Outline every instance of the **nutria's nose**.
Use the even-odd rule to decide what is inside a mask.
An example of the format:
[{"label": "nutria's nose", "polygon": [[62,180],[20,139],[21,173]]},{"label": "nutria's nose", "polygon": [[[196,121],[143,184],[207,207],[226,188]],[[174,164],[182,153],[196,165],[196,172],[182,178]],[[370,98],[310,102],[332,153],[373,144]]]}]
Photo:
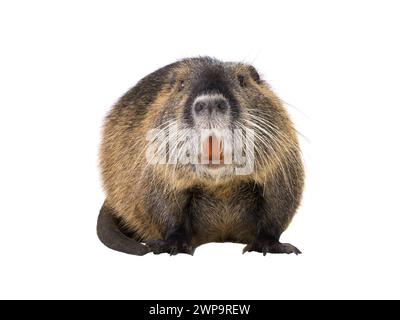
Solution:
[{"label": "nutria's nose", "polygon": [[198,97],[197,97],[193,105],[194,113],[197,116],[216,113],[222,114],[226,112],[228,112],[227,111],[229,107],[228,101],[221,95],[203,95]]}]

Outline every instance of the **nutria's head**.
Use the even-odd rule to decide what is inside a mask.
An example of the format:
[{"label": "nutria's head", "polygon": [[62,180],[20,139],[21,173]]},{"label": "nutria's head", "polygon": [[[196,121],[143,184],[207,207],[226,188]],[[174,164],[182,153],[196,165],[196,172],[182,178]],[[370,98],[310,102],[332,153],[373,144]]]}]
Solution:
[{"label": "nutria's head", "polygon": [[147,114],[154,118],[151,127],[154,131],[146,137],[153,143],[153,152],[158,149],[158,155],[165,153],[167,165],[173,168],[174,172],[190,172],[202,178],[225,178],[237,175],[250,175],[261,168],[272,163],[279,164],[279,158],[284,149],[297,144],[290,121],[280,102],[262,79],[254,67],[244,63],[223,62],[207,57],[186,59],[163,68],[153,74],[154,79],[159,81],[160,91],[153,104],[153,112]]}]

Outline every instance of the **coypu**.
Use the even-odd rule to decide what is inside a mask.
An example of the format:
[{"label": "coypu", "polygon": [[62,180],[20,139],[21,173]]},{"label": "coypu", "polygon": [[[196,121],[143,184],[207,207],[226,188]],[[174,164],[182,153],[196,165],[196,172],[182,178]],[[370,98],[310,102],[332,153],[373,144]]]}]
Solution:
[{"label": "coypu", "polygon": [[[192,254],[197,246],[210,242],[231,242],[247,244],[242,252],[253,251],[264,253],[301,253],[294,245],[279,242],[280,235],[287,228],[300,202],[303,189],[304,173],[296,132],[282,103],[265,82],[253,66],[243,63],[224,62],[208,57],[184,59],[161,68],[142,79],[117,102],[107,116],[104,125],[100,156],[100,166],[106,199],[100,212],[97,229],[100,240],[112,249],[131,254],[142,255],[149,252],[174,254],[181,253]],[[246,130],[248,149],[241,153],[246,163],[253,163],[250,171],[241,174],[235,171],[238,163],[224,159],[226,149],[231,151],[240,144],[226,133],[230,130]],[[189,151],[195,150],[207,160],[201,163],[177,161],[164,163],[148,157],[149,146],[154,145],[153,158],[161,150],[169,158],[181,159],[189,153],[181,148],[189,140]],[[183,134],[172,134],[167,130],[173,128],[180,130],[209,130],[205,138],[191,139],[182,138]],[[170,140],[176,142],[167,147],[165,141],[179,135],[180,139]],[[157,134],[149,137],[149,133],[154,129],[158,129]]]}]

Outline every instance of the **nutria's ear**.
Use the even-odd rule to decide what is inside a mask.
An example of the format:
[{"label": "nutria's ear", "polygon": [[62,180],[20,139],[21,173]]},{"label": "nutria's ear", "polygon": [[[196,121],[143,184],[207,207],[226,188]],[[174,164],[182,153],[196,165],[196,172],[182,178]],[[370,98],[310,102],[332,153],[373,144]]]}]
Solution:
[{"label": "nutria's ear", "polygon": [[251,77],[255,82],[260,83],[261,81],[261,79],[259,74],[255,68],[256,67],[254,67],[250,65],[249,64],[248,69]]}]

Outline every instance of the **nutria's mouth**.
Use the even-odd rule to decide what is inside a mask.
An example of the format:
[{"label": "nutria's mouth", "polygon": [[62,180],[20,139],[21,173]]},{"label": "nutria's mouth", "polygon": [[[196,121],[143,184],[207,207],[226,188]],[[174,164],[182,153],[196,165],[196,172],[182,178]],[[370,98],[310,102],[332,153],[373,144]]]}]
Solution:
[{"label": "nutria's mouth", "polygon": [[202,152],[203,164],[205,164],[207,168],[213,169],[217,169],[221,167],[225,164],[224,159],[223,141],[214,135],[210,135],[208,138],[203,141],[202,146]]},{"label": "nutria's mouth", "polygon": [[254,153],[254,135],[251,129],[244,131],[241,129],[207,129],[173,130],[172,133],[168,132],[168,138],[160,134],[164,132],[157,129],[151,129],[147,134],[147,141],[150,141],[146,151],[146,158],[149,164],[154,165],[175,165],[179,164],[180,168],[186,165],[196,172],[196,166],[199,166],[199,173],[204,174],[207,170],[213,174],[220,172],[230,173],[240,175],[249,174],[253,172],[254,166],[254,158],[251,157]]},{"label": "nutria's mouth", "polygon": [[223,164],[207,164],[205,165],[207,169],[211,169],[215,170],[220,169],[226,165]]}]

